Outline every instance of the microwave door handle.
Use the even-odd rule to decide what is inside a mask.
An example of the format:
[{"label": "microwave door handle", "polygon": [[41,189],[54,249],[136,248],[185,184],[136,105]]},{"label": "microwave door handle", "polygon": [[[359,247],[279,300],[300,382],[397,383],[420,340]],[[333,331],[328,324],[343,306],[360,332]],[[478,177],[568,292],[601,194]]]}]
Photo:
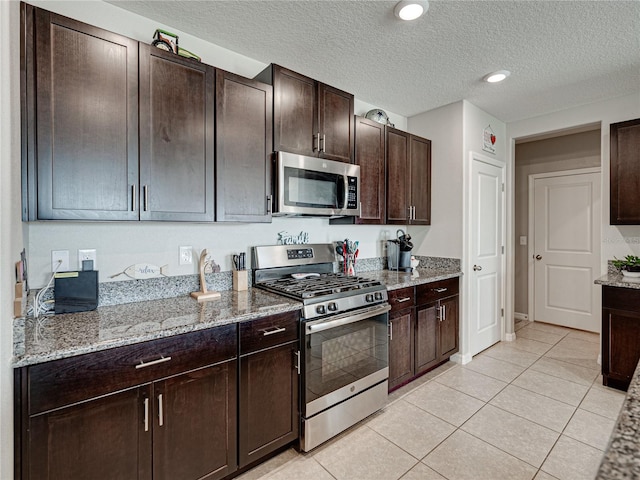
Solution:
[{"label": "microwave door handle", "polygon": [[347,199],[348,189],[348,175],[341,175],[342,182],[337,182],[337,190],[338,188],[337,197],[337,203],[336,207],[339,209],[345,208]]}]

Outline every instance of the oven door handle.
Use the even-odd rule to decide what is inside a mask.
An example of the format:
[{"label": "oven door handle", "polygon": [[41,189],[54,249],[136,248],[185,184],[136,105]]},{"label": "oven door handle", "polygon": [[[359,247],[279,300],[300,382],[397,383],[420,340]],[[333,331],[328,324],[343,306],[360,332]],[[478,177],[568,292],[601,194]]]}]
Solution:
[{"label": "oven door handle", "polygon": [[369,308],[363,311],[356,313],[346,313],[330,320],[323,320],[316,323],[311,322],[307,324],[305,329],[307,335],[310,334],[360,321],[373,317],[380,314],[385,313],[391,310],[391,306],[388,304],[384,304]]}]

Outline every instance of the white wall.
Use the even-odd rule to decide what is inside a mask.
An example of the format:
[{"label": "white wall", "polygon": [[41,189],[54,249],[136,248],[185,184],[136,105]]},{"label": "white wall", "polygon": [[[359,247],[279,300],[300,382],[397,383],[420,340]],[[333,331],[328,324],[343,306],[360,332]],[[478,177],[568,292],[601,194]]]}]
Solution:
[{"label": "white wall", "polygon": [[14,272],[14,263],[20,259],[19,254],[22,248],[22,229],[20,219],[20,126],[19,103],[20,99],[19,78],[19,35],[20,27],[19,2],[0,2],[0,70],[1,74],[0,89],[0,165],[0,353],[0,479],[13,479],[13,371],[11,365],[13,351],[12,334],[13,302],[15,277]]},{"label": "white wall", "polygon": [[[70,268],[77,269],[77,249],[97,248],[97,265],[101,282],[110,281],[110,276],[122,271],[131,264],[143,262],[169,266],[169,276],[196,273],[196,265],[178,266],[179,245],[192,246],[197,252],[207,247],[214,260],[225,270],[231,270],[231,254],[248,250],[252,245],[276,243],[278,232],[298,233],[303,230],[309,232],[311,242],[328,242],[348,238],[360,241],[360,258],[369,258],[384,255],[383,246],[386,239],[395,236],[395,228],[370,226],[330,226],[327,219],[274,219],[273,224],[211,224],[132,222],[99,223],[65,222],[31,222],[27,228],[27,249],[32,282],[30,287],[40,287],[45,285],[51,269],[50,250],[70,250]],[[196,38],[169,25],[160,25],[156,22],[100,1],[65,1],[33,0],[32,4],[127,36],[139,41],[150,42],[155,28],[166,28],[180,36],[180,43],[201,56],[204,62],[251,78],[267,65]],[[356,99],[354,113],[363,115],[375,106]],[[399,129],[406,129],[407,119],[392,112],[386,112]],[[113,280],[123,280],[128,277],[121,276]]]},{"label": "white wall", "polygon": [[462,207],[463,131],[463,102],[458,102],[408,118],[408,131],[416,135],[432,140],[431,226],[425,227],[410,226],[409,231],[413,240],[415,254],[445,257],[461,258],[463,249],[462,238]]}]

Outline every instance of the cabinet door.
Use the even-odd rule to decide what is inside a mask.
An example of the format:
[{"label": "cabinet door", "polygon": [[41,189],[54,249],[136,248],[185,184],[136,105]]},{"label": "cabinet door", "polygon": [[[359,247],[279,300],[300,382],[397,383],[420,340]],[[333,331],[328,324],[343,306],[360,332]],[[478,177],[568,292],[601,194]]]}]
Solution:
[{"label": "cabinet door", "polygon": [[271,86],[254,80],[250,80],[218,69],[216,85],[216,167],[217,221],[271,222],[271,166],[272,140],[272,116],[273,100]]},{"label": "cabinet door", "polygon": [[615,310],[603,309],[602,344],[602,371],[604,385],[625,390],[627,389],[640,358],[640,313]]},{"label": "cabinet door", "polygon": [[458,305],[458,296],[445,299],[438,302],[442,312],[439,323],[439,356],[442,361],[446,360],[452,355],[458,351],[458,326],[459,322]]},{"label": "cabinet door", "polygon": [[430,225],[431,201],[431,141],[426,139],[411,135],[410,140],[410,203],[414,210],[414,216],[410,222],[411,224],[422,225]]},{"label": "cabinet door", "polygon": [[296,367],[295,355],[298,350],[298,341],[240,357],[239,419],[239,461],[240,467],[246,466],[298,438],[299,421],[298,410],[298,393],[299,377]]},{"label": "cabinet door", "polygon": [[139,196],[140,216],[141,220],[200,221],[214,221],[214,71],[213,67],[166,52],[152,46],[140,44],[140,192]]},{"label": "cabinet door", "polygon": [[437,303],[433,303],[417,308],[417,312],[415,338],[415,373],[417,375],[426,371],[437,364],[440,360],[438,349],[439,316],[437,314]]},{"label": "cabinet door", "polygon": [[76,480],[151,479],[151,424],[149,420],[149,386],[128,390],[31,417],[29,421],[29,467],[24,469],[29,475],[22,477],[34,480]]},{"label": "cabinet door", "polygon": [[153,459],[153,480],[198,479],[204,478],[212,480],[225,477],[236,469],[236,360],[185,373],[154,384]]},{"label": "cabinet door", "polygon": [[409,164],[410,134],[387,126],[386,131],[387,167],[387,186],[386,190],[387,204],[387,224],[408,224],[409,188],[408,182],[409,174]]},{"label": "cabinet door", "polygon": [[305,155],[318,156],[318,136],[317,86],[314,80],[278,66],[273,65],[273,88],[274,102],[273,111],[274,151],[285,151]]},{"label": "cabinet door", "polygon": [[637,119],[610,125],[610,164],[611,168],[610,189],[610,224],[615,225],[640,225],[640,203],[638,199],[638,190],[640,183],[640,119]]},{"label": "cabinet door", "polygon": [[342,162],[351,163],[353,158],[354,114],[354,96],[348,93],[319,82],[318,86],[319,118],[319,126],[318,130],[321,136],[320,153],[321,157]]},{"label": "cabinet door", "polygon": [[360,166],[360,191],[361,211],[360,216],[355,219],[357,224],[384,224],[386,211],[385,192],[385,126],[377,122],[360,117],[355,117],[355,163]]},{"label": "cabinet door", "polygon": [[[37,199],[38,219],[134,220],[138,218],[138,211],[134,201],[134,189],[138,184],[138,42],[40,9],[35,9],[35,87],[36,103]],[[27,77],[34,74],[28,69]]]},{"label": "cabinet door", "polygon": [[401,385],[413,377],[414,369],[413,360],[414,356],[413,341],[413,336],[415,312],[414,309],[406,309],[396,312],[390,313],[389,320],[389,391]]}]

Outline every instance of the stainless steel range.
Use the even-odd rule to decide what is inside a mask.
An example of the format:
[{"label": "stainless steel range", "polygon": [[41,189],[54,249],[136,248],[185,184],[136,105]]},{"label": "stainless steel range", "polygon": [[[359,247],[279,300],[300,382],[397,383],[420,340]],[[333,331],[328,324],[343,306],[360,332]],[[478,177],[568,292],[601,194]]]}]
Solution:
[{"label": "stainless steel range", "polygon": [[299,300],[303,303],[303,318],[301,322],[301,450],[308,451],[383,407],[387,401],[388,381],[388,313],[390,309],[386,287],[379,282],[362,277],[333,273],[335,254],[333,244],[309,244],[254,247],[253,256],[254,286]]}]

